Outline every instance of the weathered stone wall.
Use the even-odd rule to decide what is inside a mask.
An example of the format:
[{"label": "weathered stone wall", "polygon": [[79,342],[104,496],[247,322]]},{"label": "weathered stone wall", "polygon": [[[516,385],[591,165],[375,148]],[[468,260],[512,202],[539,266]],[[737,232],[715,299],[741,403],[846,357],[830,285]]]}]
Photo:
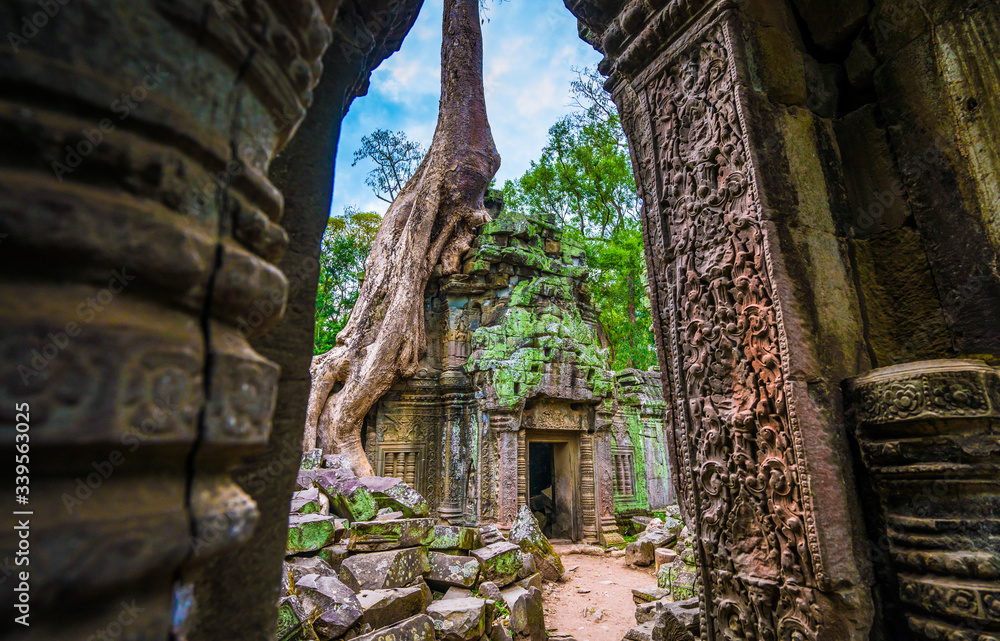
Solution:
[{"label": "weathered stone wall", "polygon": [[494,220],[482,229],[460,275],[432,281],[426,295],[428,351],[417,376],[394,387],[372,410],[366,449],[378,474],[400,475],[426,495],[438,516],[454,523],[511,525],[518,506],[527,501],[528,464],[526,446],[533,438],[568,439],[582,470],[574,478],[575,509],[582,521],[582,536],[595,540],[614,535],[614,512],[663,508],[672,497],[663,436],[665,407],[653,372],[610,372],[607,349],[602,349],[595,330],[596,316],[586,285],[587,272],[582,248],[565,237],[552,219],[504,217],[494,201]]},{"label": "weathered stone wall", "polygon": [[[948,620],[942,626],[909,626],[896,603],[920,601],[900,590],[885,545],[883,508],[898,512],[880,480],[870,492],[866,475],[859,478],[869,521],[863,528],[840,387],[844,379],[880,366],[961,353],[997,353],[996,148],[986,141],[996,135],[998,120],[995,53],[998,42],[995,3],[963,2],[666,1],[662,2],[566,0],[581,20],[581,35],[607,55],[601,66],[621,111],[644,204],[647,260],[653,278],[652,303],[663,319],[656,326],[665,395],[676,412],[668,444],[684,515],[698,536],[705,638],[907,638],[908,631],[922,638],[964,638],[982,628],[962,627],[955,611],[928,610]],[[943,583],[955,583],[943,555],[934,556]],[[877,586],[868,564],[875,557]],[[953,451],[957,463],[972,454]]]},{"label": "weathered stone wall", "polygon": [[[338,121],[375,66],[397,46],[417,14],[420,2],[100,2],[44,3],[13,0],[0,3],[0,22],[15,35],[0,48],[0,75],[3,79],[0,137],[0,325],[3,335],[0,387],[3,457],[13,460],[15,404],[30,405],[30,553],[31,628],[3,617],[0,633],[4,638],[79,640],[101,636],[146,640],[224,638],[263,640],[272,636],[288,500],[297,469],[308,375],[318,242],[327,214]],[[16,534],[9,509],[2,518],[0,559],[5,559],[0,605],[13,614]],[[294,158],[294,177],[271,176],[275,154],[284,148]],[[307,186],[317,196],[283,199],[280,189]],[[306,144],[286,146],[300,125],[312,131]],[[258,338],[287,312],[289,317],[266,341]],[[318,108],[312,123],[302,120],[314,99]],[[12,497],[11,476],[4,475],[3,491]],[[325,62],[329,82],[316,89]]]}]

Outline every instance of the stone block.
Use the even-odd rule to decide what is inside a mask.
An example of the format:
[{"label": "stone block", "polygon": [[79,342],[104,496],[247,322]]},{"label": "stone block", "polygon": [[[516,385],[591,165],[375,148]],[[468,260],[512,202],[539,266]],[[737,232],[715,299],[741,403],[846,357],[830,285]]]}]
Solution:
[{"label": "stone block", "polygon": [[291,555],[318,550],[334,542],[335,534],[335,524],[332,517],[315,514],[291,514],[289,518],[289,525],[286,548],[286,554]]},{"label": "stone block", "polygon": [[353,555],[344,560],[341,565],[340,580],[355,591],[406,587],[430,571],[427,553],[425,548],[410,548]]},{"label": "stone block", "polygon": [[437,637],[443,641],[477,641],[484,635],[486,624],[486,600],[473,597],[459,599],[437,600],[427,608],[427,614],[432,620]]},{"label": "stone block", "polygon": [[278,603],[278,613],[277,638],[282,639],[291,634],[293,630],[298,629],[293,637],[294,641],[318,641],[319,637],[312,628],[309,615],[299,598],[294,595],[288,595],[281,598]]},{"label": "stone block", "polygon": [[314,575],[303,576],[295,585],[296,593],[307,612],[320,614],[312,620],[313,629],[323,638],[337,638],[354,625],[363,616],[363,611],[353,591],[336,578]]},{"label": "stone block", "polygon": [[509,539],[512,544],[517,544],[523,552],[531,555],[534,559],[534,565],[542,573],[543,577],[551,581],[557,581],[565,571],[560,557],[551,544],[542,532],[537,520],[527,505],[522,505],[512,526],[509,533]]},{"label": "stone block", "polygon": [[425,614],[420,614],[393,625],[382,628],[355,638],[354,641],[435,641],[435,629],[432,619]]},{"label": "stone block", "polygon": [[449,588],[442,598],[443,599],[452,599],[469,598],[473,597],[472,590],[454,586]]},{"label": "stone block", "polygon": [[297,514],[317,514],[325,516],[329,516],[329,501],[325,494],[321,493],[316,487],[311,488],[293,493],[290,508],[290,513]]},{"label": "stone block", "polygon": [[655,586],[651,586],[642,588],[632,588],[633,599],[636,605],[639,605],[643,603],[659,600],[669,595],[669,591]]},{"label": "stone block", "polygon": [[521,555],[522,563],[521,569],[518,573],[517,578],[522,579],[536,573],[537,569],[534,555],[522,551]]},{"label": "stone block", "polygon": [[516,582],[515,585],[522,588],[527,589],[534,587],[541,589],[543,584],[543,579],[541,573],[536,573]]},{"label": "stone block", "polygon": [[478,544],[478,531],[472,528],[457,526],[436,525],[434,528],[434,539],[430,546],[431,550],[464,550],[468,551],[482,546]]},{"label": "stone block", "polygon": [[430,572],[427,577],[428,582],[442,586],[449,586],[471,587],[475,585],[479,577],[481,569],[481,564],[479,560],[473,557],[449,555],[431,551],[429,554]]},{"label": "stone block", "polygon": [[637,537],[636,541],[629,543],[626,547],[625,562],[638,566],[647,566],[653,564],[655,560],[655,550],[673,543],[677,540],[677,535],[669,532],[661,526],[655,529],[648,529]]},{"label": "stone block", "polygon": [[654,621],[649,621],[638,625],[628,630],[623,638],[623,641],[651,641],[653,631]]},{"label": "stone block", "polygon": [[322,548],[316,555],[321,558],[339,575],[340,568],[342,563],[348,556],[348,551],[346,546],[342,545],[333,545]]},{"label": "stone block", "polygon": [[654,553],[656,571],[659,571],[660,567],[665,564],[669,565],[677,559],[677,554],[675,551],[668,548],[657,548]]},{"label": "stone block", "polygon": [[429,506],[426,500],[414,489],[398,478],[373,476],[360,478],[359,481],[369,490],[379,507],[391,509],[402,512],[405,518],[423,518],[429,516]]},{"label": "stone block", "polygon": [[288,557],[283,565],[285,574],[291,578],[293,582],[297,582],[301,577],[312,574],[335,577],[337,576],[337,572],[333,567],[322,558],[318,556],[312,557]]},{"label": "stone block", "polygon": [[546,637],[542,593],[540,589],[533,587],[526,589],[519,587],[513,587],[501,591],[501,595],[510,613],[510,630],[513,637],[519,639],[527,639],[531,641],[545,641]]},{"label": "stone block", "polygon": [[320,468],[322,464],[323,454],[321,449],[312,449],[303,453],[300,465],[300,470],[312,470]]},{"label": "stone block", "polygon": [[508,542],[500,541],[472,551],[472,556],[478,559],[482,565],[482,575],[485,580],[493,581],[499,586],[504,586],[509,584],[517,578],[517,574],[521,567],[521,550],[519,546]]},{"label": "stone block", "polygon": [[424,599],[425,608],[431,604],[434,600],[434,596],[433,592],[426,582],[423,577],[419,577],[407,587],[415,587],[420,589]]},{"label": "stone block", "polygon": [[300,469],[296,478],[296,490],[306,490],[314,487],[316,478],[323,474],[325,470],[304,470]]},{"label": "stone block", "polygon": [[434,520],[427,518],[421,519],[402,519],[383,521],[360,521],[352,523],[350,527],[347,546],[350,551],[370,552],[409,547],[426,546],[434,539]]},{"label": "stone block", "polygon": [[319,489],[325,492],[330,502],[330,508],[333,513],[352,522],[359,521],[369,521],[375,516],[378,510],[378,505],[368,488],[358,479],[347,471],[339,470],[323,470],[316,476],[314,482]]},{"label": "stone block", "polygon": [[643,544],[638,541],[627,543],[625,550],[625,559],[626,563],[637,566],[649,566],[655,561],[654,548],[648,543]]},{"label": "stone block", "polygon": [[424,594],[420,586],[413,587],[372,590],[363,590],[357,594],[358,601],[364,611],[363,622],[375,629],[386,627],[423,612],[426,606]]},{"label": "stone block", "polygon": [[488,525],[480,528],[479,533],[482,546],[488,546],[494,543],[507,541],[506,538],[496,525]]},{"label": "stone block", "polygon": [[700,632],[700,605],[698,597],[694,597],[683,601],[674,602],[668,598],[647,603],[637,606],[635,616],[638,624],[653,623],[654,631],[654,638],[668,639],[672,641],[690,640],[698,636]]}]

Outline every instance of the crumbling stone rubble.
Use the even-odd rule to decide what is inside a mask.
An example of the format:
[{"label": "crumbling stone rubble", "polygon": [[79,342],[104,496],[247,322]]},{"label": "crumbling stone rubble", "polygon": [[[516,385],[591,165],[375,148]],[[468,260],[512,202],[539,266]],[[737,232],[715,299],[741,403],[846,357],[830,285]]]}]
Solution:
[{"label": "crumbling stone rubble", "polygon": [[299,491],[294,494],[290,505],[288,542],[279,608],[278,638],[282,641],[362,641],[393,637],[397,641],[546,641],[541,585],[543,576],[558,579],[563,572],[561,561],[526,508],[509,541],[496,526],[476,528],[436,524],[423,497],[402,480],[384,477],[357,477],[336,459],[306,451],[298,479]]}]

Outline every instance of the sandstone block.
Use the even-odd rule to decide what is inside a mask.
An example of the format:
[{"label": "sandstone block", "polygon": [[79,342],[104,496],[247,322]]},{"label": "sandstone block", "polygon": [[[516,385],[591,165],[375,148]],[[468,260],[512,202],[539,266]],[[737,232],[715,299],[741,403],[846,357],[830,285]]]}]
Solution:
[{"label": "sandstone block", "polygon": [[531,575],[536,573],[537,570],[535,558],[533,555],[522,551],[521,555],[522,561],[522,567],[518,574],[518,579],[523,579]]},{"label": "sandstone block", "polygon": [[291,555],[318,550],[334,542],[335,534],[335,524],[332,517],[315,514],[292,514],[289,518],[289,525],[286,549],[286,554]]},{"label": "sandstone block", "polygon": [[323,455],[321,449],[314,449],[304,452],[301,459],[300,470],[310,470],[317,469],[321,467]]},{"label": "sandstone block", "polygon": [[565,571],[560,557],[551,544],[542,532],[537,520],[527,505],[522,505],[509,533],[510,542],[519,546],[521,550],[534,558],[534,565],[542,573],[543,577],[551,581],[557,581]]},{"label": "sandstone block", "polygon": [[426,606],[423,591],[418,585],[413,587],[373,590],[363,590],[357,594],[358,601],[364,611],[363,622],[369,625],[374,629],[378,629],[392,625],[423,612]]},{"label": "sandstone block", "polygon": [[527,590],[531,587],[535,587],[541,590],[543,583],[543,579],[541,573],[536,573],[516,582],[515,585]]},{"label": "sandstone block", "polygon": [[660,567],[665,564],[671,564],[676,560],[677,554],[675,551],[668,548],[659,548],[654,551],[655,565],[656,570],[659,571]]},{"label": "sandstone block", "polygon": [[494,543],[507,541],[496,525],[487,525],[479,529],[479,533],[482,546],[488,546]]},{"label": "sandstone block", "polygon": [[515,580],[521,567],[521,550],[519,546],[508,542],[497,542],[472,551],[471,555],[479,560],[482,565],[482,575],[485,580],[493,581],[499,586],[506,586]]},{"label": "sandstone block", "polygon": [[429,552],[430,572],[426,579],[433,583],[449,586],[471,587],[475,585],[479,577],[481,569],[480,561],[473,557],[457,556],[435,552]]},{"label": "sandstone block", "polygon": [[660,588],[656,586],[651,586],[643,588],[632,588],[633,599],[636,605],[639,605],[643,603],[659,600],[669,595],[669,591]]},{"label": "sandstone block", "polygon": [[329,498],[331,511],[339,516],[352,522],[359,521],[370,521],[378,511],[377,503],[368,488],[349,472],[344,470],[323,470],[315,478],[315,483]]},{"label": "sandstone block", "polygon": [[318,514],[326,516],[329,515],[329,501],[325,494],[321,493],[316,487],[311,488],[293,493],[290,508],[290,513],[296,514]]},{"label": "sandstone block", "polygon": [[637,623],[642,624],[648,622],[655,621],[662,612],[669,611],[674,619],[692,635],[698,635],[700,630],[700,600],[696,597],[683,601],[672,601],[668,598],[641,604],[637,606],[635,614]]},{"label": "sandstone block", "polygon": [[335,574],[339,576],[340,567],[344,559],[348,558],[348,551],[346,546],[342,545],[333,545],[322,548],[316,555],[321,558],[334,570]]},{"label": "sandstone block", "polygon": [[526,589],[519,587],[513,587],[502,591],[501,595],[510,613],[510,633],[516,639],[528,639],[532,641],[545,641],[546,637],[541,589],[533,587]]},{"label": "sandstone block", "polygon": [[328,638],[336,638],[344,633],[362,617],[363,611],[353,591],[336,578],[314,575],[303,576],[296,584],[296,594],[307,611],[313,613],[320,612],[319,616],[313,619],[312,624],[314,630],[321,636]]},{"label": "sandstone block", "polygon": [[449,588],[442,598],[443,599],[450,599],[469,598],[473,597],[472,590],[454,586]]},{"label": "sandstone block", "polygon": [[278,613],[277,638],[284,638],[295,629],[299,630],[293,638],[297,641],[314,641],[319,639],[312,627],[308,613],[298,597],[294,595],[286,595],[278,601]]},{"label": "sandstone block", "polygon": [[427,608],[427,614],[433,621],[434,628],[439,639],[446,641],[478,641],[485,631],[486,621],[486,600],[479,598],[469,598],[441,600],[436,601]]},{"label": "sandstone block", "polygon": [[399,478],[372,476],[359,479],[361,483],[365,485],[380,507],[387,507],[393,510],[402,512],[405,518],[421,518],[429,516],[429,506],[425,499],[415,490]]},{"label": "sandstone block", "polygon": [[475,529],[466,527],[437,525],[434,528],[434,540],[429,547],[434,550],[471,550],[481,546],[477,545],[478,533]]},{"label": "sandstone block", "polygon": [[355,638],[353,641],[435,641],[435,629],[432,619],[425,614],[420,614],[391,626],[382,628]]},{"label": "sandstone block", "polygon": [[360,554],[349,557],[342,562],[340,570],[340,580],[355,591],[406,587],[430,571],[427,553],[424,548],[416,547],[389,551]]},{"label": "sandstone block", "polygon": [[325,560],[318,556],[313,557],[288,557],[283,565],[284,569],[286,575],[290,576],[293,582],[297,582],[301,577],[313,574],[321,576],[328,576],[337,577],[337,572]]},{"label": "sandstone block", "polygon": [[350,551],[370,552],[409,547],[426,546],[434,539],[434,520],[429,518],[421,519],[400,519],[388,521],[361,521],[352,523],[350,528],[347,546]]}]

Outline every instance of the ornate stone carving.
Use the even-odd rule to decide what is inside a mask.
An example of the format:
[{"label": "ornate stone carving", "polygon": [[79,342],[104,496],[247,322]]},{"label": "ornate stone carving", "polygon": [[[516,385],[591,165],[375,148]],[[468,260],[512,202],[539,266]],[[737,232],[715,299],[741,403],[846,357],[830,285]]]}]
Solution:
[{"label": "ornate stone carving", "polygon": [[[844,630],[842,638],[856,638],[866,626],[864,610],[839,604],[826,593],[838,589],[827,573],[816,525],[810,474],[788,374],[788,342],[774,280],[768,227],[763,218],[738,79],[742,59],[731,36],[738,19],[720,2],[680,34],[647,27],[628,44],[614,43],[606,60],[617,73],[610,79],[633,150],[637,179],[644,201],[647,260],[652,275],[651,296],[663,312],[657,332],[665,358],[663,378],[677,407],[670,446],[678,465],[678,492],[684,514],[697,531],[703,607],[708,616],[702,633],[706,639],[816,639]],[[615,24],[638,33],[642,23],[629,19],[626,10]],[[696,12],[698,3],[670,3],[679,13]],[[648,18],[654,24],[673,19],[674,10]],[[839,611],[855,620],[836,623]],[[677,38],[664,46],[662,33]],[[651,42],[664,49],[654,57]],[[605,33],[605,46],[618,35]]]},{"label": "ornate stone carving", "polygon": [[939,360],[918,362],[879,369],[848,382],[849,397],[862,457],[878,499],[882,533],[876,533],[877,554],[894,566],[905,618],[916,639],[1000,640],[1000,423],[1000,373],[980,361]]}]

